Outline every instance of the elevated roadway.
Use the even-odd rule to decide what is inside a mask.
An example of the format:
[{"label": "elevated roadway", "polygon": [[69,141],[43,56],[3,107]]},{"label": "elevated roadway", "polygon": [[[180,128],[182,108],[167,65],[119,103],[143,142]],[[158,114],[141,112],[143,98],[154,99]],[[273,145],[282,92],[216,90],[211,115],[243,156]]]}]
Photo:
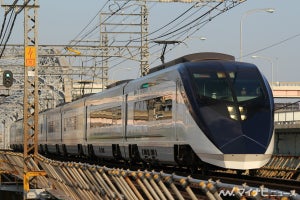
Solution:
[{"label": "elevated roadway", "polygon": [[300,98],[300,82],[274,82],[271,86],[273,93],[274,98]]}]

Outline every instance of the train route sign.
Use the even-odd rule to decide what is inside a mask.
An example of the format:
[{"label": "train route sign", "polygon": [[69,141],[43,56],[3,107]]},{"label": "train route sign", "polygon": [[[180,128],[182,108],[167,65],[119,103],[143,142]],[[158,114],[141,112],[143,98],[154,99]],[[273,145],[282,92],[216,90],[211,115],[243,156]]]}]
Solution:
[{"label": "train route sign", "polygon": [[25,67],[35,67],[36,65],[36,47],[32,46],[26,46],[25,49]]}]

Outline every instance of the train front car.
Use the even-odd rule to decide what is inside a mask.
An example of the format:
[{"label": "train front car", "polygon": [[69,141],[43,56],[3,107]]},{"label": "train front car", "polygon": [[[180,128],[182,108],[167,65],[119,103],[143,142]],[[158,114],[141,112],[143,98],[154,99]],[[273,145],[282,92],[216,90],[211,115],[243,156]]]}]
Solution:
[{"label": "train front car", "polygon": [[180,72],[186,95],[186,101],[193,119],[200,129],[191,133],[188,139],[192,148],[201,160],[208,163],[225,168],[238,169],[251,169],[260,168],[268,162],[272,154],[274,145],[274,135],[273,131],[274,123],[274,104],[271,90],[266,80],[261,74],[256,66],[252,64],[232,61],[212,60],[205,60],[207,61],[185,63]]}]

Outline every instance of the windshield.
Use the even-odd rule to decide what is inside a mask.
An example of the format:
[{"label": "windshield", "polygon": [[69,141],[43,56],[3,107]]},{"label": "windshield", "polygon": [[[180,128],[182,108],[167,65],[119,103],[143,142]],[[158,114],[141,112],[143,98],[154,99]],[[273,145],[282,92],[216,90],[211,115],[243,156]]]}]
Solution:
[{"label": "windshield", "polygon": [[257,70],[251,69],[243,69],[245,70],[241,70],[234,72],[229,72],[230,80],[237,98],[237,102],[241,102],[257,98],[263,95],[261,84],[260,77]]},{"label": "windshield", "polygon": [[233,101],[232,94],[232,92],[229,86],[229,84],[226,77],[226,73],[221,71],[217,72],[208,70],[201,69],[201,70],[198,69],[194,71],[193,70],[192,75],[196,88],[196,93],[200,99],[215,99]]},{"label": "windshield", "polygon": [[248,67],[240,67],[240,66],[224,68],[224,67],[221,68],[217,66],[211,66],[204,68],[190,68],[192,77],[195,87],[195,92],[198,102],[200,106],[209,106],[216,111],[225,116],[228,116],[233,119],[238,120],[245,120],[250,113],[251,113],[247,111],[247,102],[256,101],[263,103],[263,101],[266,99],[258,97],[263,97],[262,81],[259,73],[256,68]]},{"label": "windshield", "polygon": [[[261,90],[259,77],[257,75],[257,71],[253,70],[243,70],[227,72],[219,70],[217,71],[212,71],[209,69],[198,69],[192,72],[192,76],[197,89],[197,93],[201,99],[202,98],[205,97],[220,100],[233,101],[233,92],[236,97],[238,102],[246,101],[252,99],[254,99],[262,95],[262,90]],[[232,84],[232,89],[230,88]]]}]

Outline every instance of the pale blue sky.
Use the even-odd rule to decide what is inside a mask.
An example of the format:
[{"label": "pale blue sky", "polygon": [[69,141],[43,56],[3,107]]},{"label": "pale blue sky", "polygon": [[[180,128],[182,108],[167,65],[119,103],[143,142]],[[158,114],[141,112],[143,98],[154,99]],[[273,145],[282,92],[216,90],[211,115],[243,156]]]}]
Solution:
[{"label": "pale blue sky", "polygon": [[[300,0],[249,0],[219,16],[198,31],[196,35],[206,37],[206,41],[199,41],[191,39],[179,48],[175,49],[166,56],[166,62],[176,56],[203,51],[213,51],[232,54],[239,60],[240,48],[240,24],[241,16],[246,12],[253,9],[274,8],[275,12],[271,14],[270,13],[260,12],[249,15],[243,20],[243,54],[248,56],[244,57],[242,61],[255,63],[271,82],[271,63],[264,59],[253,59],[250,55],[257,55],[267,57],[273,61],[274,81],[300,81],[300,71],[298,61],[298,57],[300,57],[300,11]],[[97,13],[106,1],[102,0],[90,0],[86,1],[78,0],[40,0],[39,19],[39,44],[68,44]],[[149,22],[152,30],[173,19],[184,10],[191,6],[191,4],[169,4],[163,3],[151,8]],[[19,26],[15,28],[9,43],[18,43],[23,42],[22,35],[22,16],[18,20]],[[256,52],[257,51],[276,44],[289,38],[290,39],[280,44],[262,51]],[[3,8],[0,16],[2,16]]]}]

